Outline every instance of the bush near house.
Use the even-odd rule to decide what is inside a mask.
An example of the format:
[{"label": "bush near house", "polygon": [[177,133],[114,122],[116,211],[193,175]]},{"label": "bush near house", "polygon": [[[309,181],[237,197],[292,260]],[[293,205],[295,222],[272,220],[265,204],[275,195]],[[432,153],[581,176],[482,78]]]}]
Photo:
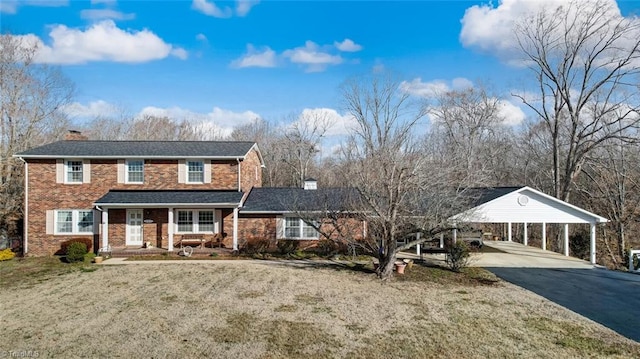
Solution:
[{"label": "bush near house", "polygon": [[61,249],[60,253],[66,255],[68,252],[68,247],[73,243],[81,243],[85,245],[86,251],[87,252],[91,251],[93,243],[92,239],[86,238],[73,238],[68,240],[61,243]]},{"label": "bush near house", "polygon": [[84,243],[78,242],[72,242],[67,248],[66,257],[67,261],[71,263],[80,262],[84,261],[85,256],[88,252],[87,247]]},{"label": "bush near house", "polygon": [[470,255],[470,251],[469,247],[467,243],[463,241],[458,241],[448,247],[447,248],[447,254],[446,262],[448,266],[452,271],[456,272],[460,272],[464,268],[468,266]]}]

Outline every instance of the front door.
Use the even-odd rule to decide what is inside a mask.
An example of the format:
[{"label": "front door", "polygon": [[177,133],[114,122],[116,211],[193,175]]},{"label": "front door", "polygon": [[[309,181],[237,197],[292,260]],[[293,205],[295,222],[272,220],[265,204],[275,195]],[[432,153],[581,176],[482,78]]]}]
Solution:
[{"label": "front door", "polygon": [[143,213],[141,209],[127,209],[127,215],[126,246],[142,246],[143,240],[143,235],[142,231],[143,225]]}]

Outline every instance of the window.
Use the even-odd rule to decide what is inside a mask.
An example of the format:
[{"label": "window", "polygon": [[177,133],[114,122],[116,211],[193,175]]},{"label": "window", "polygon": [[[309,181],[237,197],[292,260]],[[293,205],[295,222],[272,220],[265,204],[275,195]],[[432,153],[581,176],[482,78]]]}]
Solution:
[{"label": "window", "polygon": [[144,183],[144,160],[128,160],[126,163],[126,183]]},{"label": "window", "polygon": [[[300,218],[294,217],[285,217],[284,226],[285,224],[285,237],[292,239],[317,239],[320,233],[315,229],[313,225],[307,222]],[[316,225],[318,223],[313,223]]]},{"label": "window", "polygon": [[192,232],[193,230],[193,212],[191,211],[178,211],[178,232]]},{"label": "window", "polygon": [[177,223],[178,227],[177,232],[182,233],[214,233],[215,217],[213,210],[179,210],[177,216]]},{"label": "window", "polygon": [[83,183],[83,161],[79,160],[67,160],[66,163],[66,183]]},{"label": "window", "polygon": [[198,226],[198,231],[201,232],[213,232],[214,230],[214,215],[213,211],[199,211]]},{"label": "window", "polygon": [[186,161],[187,173],[187,183],[204,183],[204,165],[203,161]]},{"label": "window", "polygon": [[55,234],[93,234],[93,210],[56,210]]}]

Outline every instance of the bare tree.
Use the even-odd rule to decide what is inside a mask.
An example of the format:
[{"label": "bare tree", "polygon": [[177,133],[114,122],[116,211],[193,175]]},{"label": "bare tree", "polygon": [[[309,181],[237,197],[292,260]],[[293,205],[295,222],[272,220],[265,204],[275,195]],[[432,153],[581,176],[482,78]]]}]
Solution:
[{"label": "bare tree", "polygon": [[282,159],[286,165],[290,168],[294,185],[299,187],[303,185],[304,181],[308,176],[311,168],[318,156],[322,139],[332,124],[332,120],[327,113],[315,111],[313,112],[304,112],[294,120],[284,134],[284,145],[286,150],[282,154]]},{"label": "bare tree", "polygon": [[432,124],[430,132],[430,141],[438,146],[443,156],[448,157],[450,166],[455,169],[451,181],[465,187],[495,185],[503,184],[507,171],[502,171],[505,158],[501,155],[509,151],[511,146],[510,138],[513,134],[509,127],[504,125],[506,119],[500,114],[501,102],[497,96],[490,94],[484,86],[462,89],[437,94],[434,103],[427,106],[432,119]]},{"label": "bare tree", "polygon": [[14,154],[28,149],[38,144],[50,142],[60,137],[68,122],[60,108],[69,103],[74,92],[74,86],[58,69],[34,63],[34,58],[38,49],[22,38],[3,33],[0,37],[0,199],[0,215],[3,222],[7,215],[22,216],[23,166],[18,159],[12,158]]},{"label": "bare tree", "polygon": [[424,150],[420,137],[415,134],[425,113],[423,107],[411,102],[408,94],[398,91],[398,83],[380,74],[369,79],[360,79],[348,82],[343,87],[343,95],[347,111],[356,119],[358,125],[343,148],[342,159],[345,164],[343,174],[349,183],[358,191],[365,218],[369,224],[369,234],[375,255],[379,260],[378,276],[384,280],[391,276],[398,252],[420,242],[418,240],[398,247],[397,242],[410,232],[420,229],[435,233],[451,213],[444,209],[453,202],[443,199],[456,191],[443,180],[446,176],[442,167],[433,167],[439,160]]},{"label": "bare tree", "polygon": [[631,142],[638,139],[626,136],[626,130],[638,125],[639,96],[637,78],[640,68],[640,21],[621,18],[613,2],[604,0],[584,1],[573,0],[553,9],[545,8],[516,24],[515,31],[519,47],[529,68],[534,74],[538,95],[513,94],[533,110],[545,125],[552,157],[553,193],[560,200],[568,200],[573,187],[590,153],[613,138]]}]

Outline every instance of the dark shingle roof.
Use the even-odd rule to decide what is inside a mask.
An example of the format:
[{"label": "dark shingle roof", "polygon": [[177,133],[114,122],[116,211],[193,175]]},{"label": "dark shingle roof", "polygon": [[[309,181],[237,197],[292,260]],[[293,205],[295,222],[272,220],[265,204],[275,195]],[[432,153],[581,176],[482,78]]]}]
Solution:
[{"label": "dark shingle roof", "polygon": [[360,197],[357,191],[352,188],[322,188],[314,190],[305,190],[301,188],[273,188],[266,187],[262,188],[253,188],[249,194],[241,210],[242,213],[261,212],[272,212],[276,213],[302,211],[351,211],[358,207],[358,200]]},{"label": "dark shingle roof", "polygon": [[143,205],[147,204],[154,205],[178,205],[182,204],[187,205],[226,204],[239,204],[243,196],[243,192],[233,191],[179,190],[110,190],[108,193],[96,201],[95,205],[105,206],[112,205],[126,205],[139,204]]},{"label": "dark shingle roof", "polygon": [[517,186],[515,187],[483,187],[469,188],[464,191],[463,195],[468,201],[471,207],[475,207],[493,200],[520,189],[524,186]]},{"label": "dark shingle roof", "polygon": [[153,157],[172,158],[201,157],[206,158],[225,158],[223,157],[238,158],[244,157],[254,145],[254,142],[241,142],[231,141],[227,142],[213,141],[70,141],[55,142],[28,150],[17,154],[17,156],[27,158],[33,157],[38,158],[55,158],[66,157],[99,158]]}]

